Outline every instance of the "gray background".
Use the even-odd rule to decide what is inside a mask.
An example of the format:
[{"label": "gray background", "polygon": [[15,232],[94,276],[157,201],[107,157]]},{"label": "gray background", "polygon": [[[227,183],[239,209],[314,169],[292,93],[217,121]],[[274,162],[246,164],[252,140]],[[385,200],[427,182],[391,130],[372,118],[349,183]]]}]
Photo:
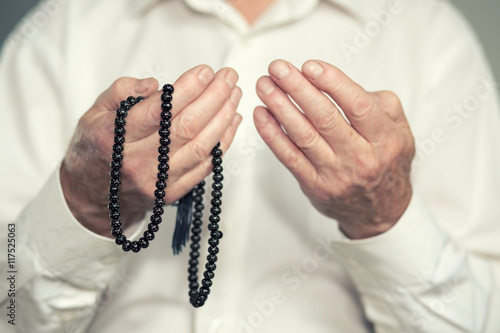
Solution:
[{"label": "gray background", "polygon": [[[465,15],[472,25],[482,42],[494,71],[497,79],[500,77],[500,0],[451,0]],[[0,16],[0,41],[2,42],[8,33],[28,10],[38,2],[37,0],[0,0],[1,5]]]}]

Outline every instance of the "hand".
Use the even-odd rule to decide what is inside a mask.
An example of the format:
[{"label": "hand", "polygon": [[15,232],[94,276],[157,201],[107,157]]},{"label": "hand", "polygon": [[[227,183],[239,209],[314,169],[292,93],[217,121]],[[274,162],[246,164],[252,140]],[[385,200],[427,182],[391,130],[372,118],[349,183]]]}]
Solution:
[{"label": "hand", "polygon": [[[122,184],[120,188],[120,201],[122,220],[125,227],[142,219],[147,211],[153,208],[158,159],[159,135],[162,91],[158,91],[158,82],[154,79],[120,78],[99,97],[93,107],[82,116],[63,162],[60,172],[63,191],[69,207],[75,217],[87,228],[101,235],[110,236],[111,229],[108,209],[109,179],[110,165],[114,135],[114,124],[115,112],[121,101],[130,96],[142,96],[146,98],[130,110],[126,120],[126,141],[124,145],[124,159],[122,163]],[[198,66],[186,72],[174,84],[171,134],[169,179],[165,197],[166,205],[171,204],[180,198],[211,172],[211,150],[220,141],[222,150],[226,151],[231,143],[242,118],[235,112],[241,96],[241,90],[236,84],[238,77],[234,70],[226,68],[215,74],[209,66]]]},{"label": "hand", "polygon": [[[277,60],[269,66],[270,76],[261,77],[257,84],[257,92],[266,107],[257,107],[254,112],[254,120],[260,135],[276,156],[295,176],[303,191],[317,209],[326,216],[336,219],[344,233],[349,237],[355,239],[371,237],[387,231],[399,220],[410,201],[412,192],[409,176],[411,162],[415,154],[414,140],[398,97],[390,91],[367,92],[334,66],[320,61],[307,61],[301,71],[285,61]],[[337,107],[323,92],[333,99],[343,111],[348,120],[346,121]],[[303,113],[292,103],[291,98],[295,101]]]}]

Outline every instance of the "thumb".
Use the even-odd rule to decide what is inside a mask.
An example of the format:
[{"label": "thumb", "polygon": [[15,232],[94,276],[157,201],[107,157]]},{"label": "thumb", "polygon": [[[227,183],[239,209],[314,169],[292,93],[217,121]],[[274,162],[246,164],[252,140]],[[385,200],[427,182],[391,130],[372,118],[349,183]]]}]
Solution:
[{"label": "thumb", "polygon": [[112,111],[116,110],[119,106],[121,101],[125,100],[130,96],[136,97],[141,96],[146,98],[158,90],[159,84],[157,80],[153,78],[139,79],[128,77],[123,77],[118,79],[103,93],[99,96],[95,104],[96,107]]}]

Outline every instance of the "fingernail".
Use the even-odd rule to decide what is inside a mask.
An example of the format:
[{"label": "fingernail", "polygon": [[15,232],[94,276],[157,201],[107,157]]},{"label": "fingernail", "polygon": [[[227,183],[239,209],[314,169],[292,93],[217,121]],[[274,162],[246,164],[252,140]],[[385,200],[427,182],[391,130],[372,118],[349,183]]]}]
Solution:
[{"label": "fingernail", "polygon": [[137,81],[134,88],[135,92],[139,93],[143,93],[147,91],[154,83],[154,79],[150,78],[145,78],[147,79],[142,79]]},{"label": "fingernail", "polygon": [[237,113],[233,119],[232,124],[233,128],[234,127],[238,126],[241,122],[243,117],[242,116],[242,115]]},{"label": "fingernail", "polygon": [[279,60],[280,61],[275,61],[270,65],[269,70],[270,74],[276,78],[280,80],[285,78],[289,75],[290,71],[290,68],[288,64],[283,61]]},{"label": "fingernail", "polygon": [[214,73],[212,69],[209,67],[207,66],[200,70],[198,77],[200,81],[203,85],[207,85],[213,78],[214,77]]},{"label": "fingernail", "polygon": [[231,92],[230,98],[231,102],[236,105],[238,105],[242,96],[241,91],[240,89],[236,88]]},{"label": "fingernail", "polygon": [[272,80],[268,77],[264,77],[260,79],[258,83],[258,87],[259,91],[265,95],[269,95],[270,94],[275,90],[276,86]]},{"label": "fingernail", "polygon": [[317,79],[322,75],[324,71],[324,68],[319,62],[311,60],[305,63],[303,67],[303,73],[311,78],[316,79]]},{"label": "fingernail", "polygon": [[238,80],[238,76],[236,72],[233,70],[228,70],[226,74],[225,73],[225,78],[228,84],[231,88],[233,88]]}]

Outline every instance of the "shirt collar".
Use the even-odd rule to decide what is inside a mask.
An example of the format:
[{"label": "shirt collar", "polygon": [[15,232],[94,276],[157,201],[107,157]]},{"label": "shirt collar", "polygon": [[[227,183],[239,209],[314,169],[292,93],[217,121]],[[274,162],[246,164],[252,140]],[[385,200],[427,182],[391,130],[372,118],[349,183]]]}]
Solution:
[{"label": "shirt collar", "polygon": [[[367,20],[371,19],[371,11],[383,9],[387,4],[388,0],[323,0],[339,6],[343,8],[353,15],[360,19]],[[209,13],[209,12],[213,13],[217,6],[225,6],[224,0],[183,0],[191,7],[199,11]],[[129,0],[129,7],[132,11],[133,14],[141,15],[156,4],[162,1],[172,1],[170,0]],[[319,0],[287,0],[290,4],[292,8],[301,9],[306,3],[311,2],[315,3]],[[223,7],[218,10],[225,10],[225,8]]]}]

